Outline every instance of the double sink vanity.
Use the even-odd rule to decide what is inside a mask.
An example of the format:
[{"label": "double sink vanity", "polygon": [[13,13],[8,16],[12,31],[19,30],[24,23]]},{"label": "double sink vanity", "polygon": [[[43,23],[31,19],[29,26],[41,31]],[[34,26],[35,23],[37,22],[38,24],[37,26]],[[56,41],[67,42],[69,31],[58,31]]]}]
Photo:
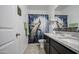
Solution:
[{"label": "double sink vanity", "polygon": [[45,52],[48,54],[78,54],[79,52],[79,33],[75,32],[68,32],[58,31],[55,33],[44,33],[44,38],[46,41],[44,44]]}]

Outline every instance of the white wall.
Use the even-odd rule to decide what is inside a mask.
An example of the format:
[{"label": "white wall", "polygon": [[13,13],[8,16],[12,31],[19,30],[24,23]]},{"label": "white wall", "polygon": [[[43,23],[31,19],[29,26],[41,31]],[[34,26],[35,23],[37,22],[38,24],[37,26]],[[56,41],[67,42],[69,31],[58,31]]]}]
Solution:
[{"label": "white wall", "polygon": [[48,11],[44,10],[28,10],[28,14],[48,14]]},{"label": "white wall", "polygon": [[56,19],[54,17],[55,13],[55,9],[59,6],[55,5],[50,5],[49,8],[48,12],[49,14],[49,18],[51,21]]},{"label": "white wall", "polygon": [[[55,14],[55,10],[57,7],[57,5],[51,5],[49,8],[49,12],[48,10],[49,14],[49,19],[50,21],[55,21],[55,16],[54,18]],[[54,30],[53,26],[54,27],[52,22],[49,24],[49,31],[50,33],[54,33],[53,28]],[[55,25],[55,24],[54,23],[54,25]]]},{"label": "white wall", "polygon": [[27,6],[28,10],[28,14],[48,14],[48,7],[50,6],[46,5],[29,5]]},{"label": "white wall", "polygon": [[[27,10],[26,7],[27,6],[21,6],[19,7],[23,10],[21,10],[22,12],[22,16],[19,16],[17,13],[17,6],[15,5],[6,5],[2,6],[1,4],[0,9],[0,43],[2,42],[4,43],[0,44],[0,49],[0,53],[24,53],[24,51],[28,44],[28,37],[25,36],[24,26],[24,22],[26,19],[26,14],[25,14]],[[21,34],[19,39],[17,38],[16,37],[16,33],[20,33]]]},{"label": "white wall", "polygon": [[64,12],[60,11],[55,11],[55,15],[62,15],[66,15],[62,13]]},{"label": "white wall", "polygon": [[27,16],[27,6],[22,6],[24,5],[20,6],[20,7],[22,11],[22,16],[18,16],[18,23],[19,23],[17,27],[18,31],[17,32],[21,34],[19,42],[20,42],[21,52],[22,54],[28,45],[28,37],[25,36],[24,26],[24,22],[27,22],[28,21]]}]

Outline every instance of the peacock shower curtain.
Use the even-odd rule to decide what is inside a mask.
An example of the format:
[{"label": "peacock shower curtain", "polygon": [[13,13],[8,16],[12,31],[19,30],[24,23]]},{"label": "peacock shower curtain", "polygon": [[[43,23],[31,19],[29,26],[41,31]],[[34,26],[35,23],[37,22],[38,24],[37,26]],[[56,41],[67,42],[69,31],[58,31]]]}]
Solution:
[{"label": "peacock shower curtain", "polygon": [[34,14],[30,14],[28,15],[29,17],[29,34],[30,32],[29,38],[29,42],[34,43],[34,42],[38,42],[38,40],[43,38],[43,34],[49,32],[48,19],[48,15],[44,15]]}]

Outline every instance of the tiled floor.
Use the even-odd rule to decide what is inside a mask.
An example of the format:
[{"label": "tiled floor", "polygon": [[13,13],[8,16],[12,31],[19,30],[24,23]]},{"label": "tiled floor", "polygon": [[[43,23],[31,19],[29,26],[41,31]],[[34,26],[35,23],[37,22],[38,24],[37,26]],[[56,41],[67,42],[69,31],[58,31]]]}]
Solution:
[{"label": "tiled floor", "polygon": [[38,43],[33,43],[35,44],[29,44],[26,50],[25,49],[25,54],[45,54],[45,53],[44,49],[42,49],[40,48]]}]

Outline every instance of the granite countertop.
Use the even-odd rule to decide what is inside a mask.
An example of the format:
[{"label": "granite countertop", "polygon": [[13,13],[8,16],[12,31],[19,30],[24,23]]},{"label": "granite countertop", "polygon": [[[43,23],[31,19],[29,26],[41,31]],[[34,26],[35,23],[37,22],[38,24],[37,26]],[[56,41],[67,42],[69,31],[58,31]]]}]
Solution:
[{"label": "granite countertop", "polygon": [[[45,35],[51,38],[64,46],[77,53],[79,53],[79,38],[76,36],[72,36],[72,35],[68,33],[64,34],[66,33],[61,34],[59,33],[60,34],[56,33],[58,34],[48,33],[44,33]],[[75,33],[75,35],[79,35],[77,34]],[[73,34],[74,34],[74,33],[73,32]]]}]

